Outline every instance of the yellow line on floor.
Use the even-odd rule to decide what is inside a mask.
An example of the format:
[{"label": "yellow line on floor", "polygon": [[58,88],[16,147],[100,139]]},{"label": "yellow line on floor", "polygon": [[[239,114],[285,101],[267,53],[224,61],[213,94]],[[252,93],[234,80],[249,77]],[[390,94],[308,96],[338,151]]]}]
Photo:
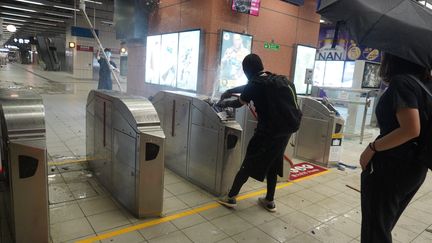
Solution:
[{"label": "yellow line on floor", "polygon": [[[121,229],[85,239],[77,241],[76,243],[91,243],[95,241],[107,239],[134,231],[140,230],[146,228],[175,220],[181,218],[196,214],[205,211],[216,208],[221,206],[219,203],[215,202],[214,203],[210,203],[200,207],[175,214],[160,218],[132,226],[126,227]],[[291,185],[295,182],[301,181],[319,176],[325,174],[329,172],[328,170],[313,175],[301,178],[292,182],[288,182],[277,185],[276,190],[281,189],[287,187]],[[255,197],[266,193],[266,188],[261,190],[244,194],[237,197],[237,200],[240,201]]]},{"label": "yellow line on floor", "polygon": [[48,166],[53,166],[69,164],[80,163],[86,162],[93,159],[89,158],[83,158],[85,159],[71,160],[66,160],[56,161],[48,162]]}]

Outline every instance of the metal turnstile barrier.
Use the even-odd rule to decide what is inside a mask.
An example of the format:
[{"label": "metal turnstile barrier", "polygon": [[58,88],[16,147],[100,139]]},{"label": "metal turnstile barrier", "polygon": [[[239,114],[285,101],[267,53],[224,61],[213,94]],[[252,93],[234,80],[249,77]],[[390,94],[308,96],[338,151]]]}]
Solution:
[{"label": "metal turnstile barrier", "polygon": [[296,137],[296,143],[294,151],[296,157],[310,161],[324,166],[329,167],[340,162],[340,158],[342,150],[342,146],[344,123],[343,118],[339,116],[333,106],[324,100],[316,98],[311,98],[305,97],[301,99],[301,104],[303,115],[300,127]]},{"label": "metal turnstile barrier", "polygon": [[93,90],[89,93],[87,103],[86,127],[87,131],[87,155],[90,159],[89,166],[99,180],[121,204],[137,217],[161,216],[163,207],[164,173],[164,150],[165,136],[160,125],[159,118],[151,102],[144,98],[135,96],[129,96],[123,93],[112,91]]},{"label": "metal turnstile barrier", "polygon": [[230,109],[220,110],[210,105],[208,97],[186,92],[179,92],[161,91],[155,95],[152,101],[161,119],[163,129],[167,137],[166,142],[166,155],[165,159],[166,165],[171,170],[211,193],[215,195],[219,195],[227,193],[241,164],[241,147],[242,130],[239,124],[235,120],[233,112]]},{"label": "metal turnstile barrier", "polygon": [[45,117],[43,102],[41,97],[35,93],[27,90],[15,89],[0,89],[0,93],[1,155],[1,159],[6,186],[5,199],[6,217],[11,233],[11,238],[17,243],[44,243],[49,242],[48,189],[46,156]]}]

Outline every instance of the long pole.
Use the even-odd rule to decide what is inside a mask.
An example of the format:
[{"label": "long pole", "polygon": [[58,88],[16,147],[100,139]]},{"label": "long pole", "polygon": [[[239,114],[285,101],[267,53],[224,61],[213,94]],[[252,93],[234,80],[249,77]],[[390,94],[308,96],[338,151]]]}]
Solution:
[{"label": "long pole", "polygon": [[[103,46],[95,31],[94,27],[91,22],[91,21],[86,13],[85,8],[85,2],[84,0],[80,0],[80,8],[86,20],[90,27],[90,29],[95,39],[101,50],[104,50]],[[122,92],[122,90],[119,79],[117,75],[114,70],[110,64],[108,60],[108,57],[104,51],[102,51],[104,57],[111,71],[118,86],[120,91]]]}]

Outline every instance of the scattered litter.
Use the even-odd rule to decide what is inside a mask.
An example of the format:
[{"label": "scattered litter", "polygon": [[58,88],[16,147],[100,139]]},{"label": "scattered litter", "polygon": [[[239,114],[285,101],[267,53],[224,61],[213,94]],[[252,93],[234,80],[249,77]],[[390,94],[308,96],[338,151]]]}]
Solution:
[{"label": "scattered litter", "polygon": [[361,190],[349,185],[347,185],[345,186],[351,189],[360,193],[361,193]]},{"label": "scattered litter", "polygon": [[311,233],[315,235],[315,231],[312,230]]},{"label": "scattered litter", "polygon": [[345,169],[346,168],[354,170],[358,168],[358,166],[349,165],[341,162],[339,162],[338,165],[338,169],[344,171]]},{"label": "scattered litter", "polygon": [[432,229],[426,229],[425,231],[429,233],[432,233]]}]

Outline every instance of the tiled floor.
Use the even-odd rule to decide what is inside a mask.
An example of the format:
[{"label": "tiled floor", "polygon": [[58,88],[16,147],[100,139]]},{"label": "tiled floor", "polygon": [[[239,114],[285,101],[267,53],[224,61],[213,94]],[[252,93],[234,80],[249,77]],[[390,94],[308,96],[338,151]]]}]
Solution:
[{"label": "tiled floor", "polygon": [[[276,194],[277,213],[271,214],[256,205],[257,196],[240,201],[236,210],[217,207],[171,221],[108,238],[101,241],[126,243],[153,242],[289,242],[309,243],[318,242],[359,242],[361,217],[359,193],[345,186],[349,185],[359,189],[359,169],[342,171],[331,168],[330,173],[292,184],[278,190]],[[153,219],[136,219],[116,202],[92,175],[85,162],[73,163],[67,161],[85,159],[85,107],[88,91],[96,86],[96,81],[74,80],[66,73],[48,73],[26,66],[9,66],[7,71],[0,71],[0,87],[19,86],[31,87],[42,94],[46,110],[47,136],[47,143],[50,162],[63,162],[49,167],[49,189],[51,242],[72,242],[142,224]],[[432,229],[432,178],[429,174],[426,182],[400,220],[393,233],[394,242],[432,242],[432,234],[425,230]],[[168,216],[214,202],[214,197],[166,169],[165,173],[164,214]],[[357,140],[344,142],[343,161],[348,164],[356,165],[360,153],[364,145],[360,145]],[[250,180],[241,193],[247,193],[263,188],[263,184]],[[0,233],[0,242],[8,242],[3,229]],[[0,211],[0,223],[4,228],[4,211]],[[27,72],[22,68],[27,68],[34,73]],[[370,130],[372,134],[377,130]],[[2,195],[0,187],[0,201]]]}]

